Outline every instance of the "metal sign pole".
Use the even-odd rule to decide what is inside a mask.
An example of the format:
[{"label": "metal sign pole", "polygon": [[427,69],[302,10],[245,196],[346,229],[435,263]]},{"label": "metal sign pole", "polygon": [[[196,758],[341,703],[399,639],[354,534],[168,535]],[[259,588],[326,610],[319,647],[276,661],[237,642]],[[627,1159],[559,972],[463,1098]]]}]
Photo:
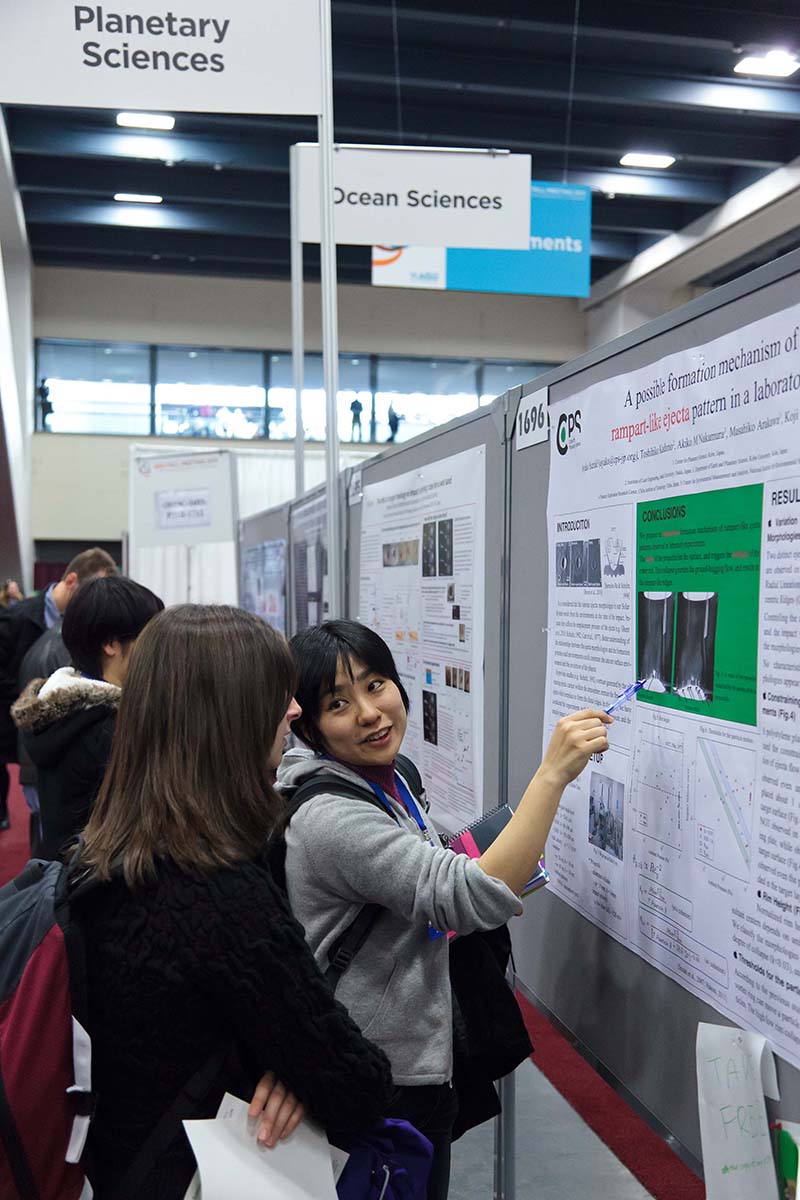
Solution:
[{"label": "metal sign pole", "polygon": [[337,408],[338,386],[338,332],[336,247],[334,221],[334,181],[332,48],[330,0],[320,0],[322,109],[318,122],[318,138],[320,161],[322,330],[323,336],[323,374],[326,397],[326,473],[328,552],[328,585],[329,617],[334,618],[343,614],[343,553],[339,504],[339,441]]},{"label": "metal sign pole", "polygon": [[305,490],[304,465],[305,439],[302,408],[302,398],[304,379],[304,319],[303,296],[303,246],[299,234],[299,184],[296,146],[290,146],[290,234],[291,256],[291,299],[293,383],[295,396],[296,429],[294,451],[295,498],[301,497]]},{"label": "metal sign pole", "polygon": [[494,1143],[494,1200],[515,1200],[516,1192],[515,1163],[515,1074],[510,1074],[500,1081],[500,1099],[502,1106],[502,1112],[495,1120]]}]

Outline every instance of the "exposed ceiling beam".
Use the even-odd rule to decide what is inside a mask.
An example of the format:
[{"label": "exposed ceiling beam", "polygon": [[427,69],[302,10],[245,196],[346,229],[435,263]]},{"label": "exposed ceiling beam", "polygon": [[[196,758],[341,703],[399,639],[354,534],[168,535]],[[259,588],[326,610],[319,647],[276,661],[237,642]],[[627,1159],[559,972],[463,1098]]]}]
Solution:
[{"label": "exposed ceiling beam", "polygon": [[[578,102],[600,103],[614,108],[631,106],[699,110],[737,111],[752,116],[796,120],[800,115],[800,91],[791,85],[704,78],[690,79],[649,71],[580,65],[575,75],[574,98]],[[502,56],[459,52],[443,54],[437,48],[415,47],[402,53],[401,86],[431,93],[500,94],[510,97],[566,97],[569,92],[569,64],[546,60],[534,61],[525,56]],[[391,47],[379,44],[369,46],[350,41],[338,44],[336,79],[353,84],[394,87],[394,67]]]},{"label": "exposed ceiling beam", "polygon": [[28,193],[23,201],[29,227],[41,223],[65,225],[97,225],[123,229],[136,228],[152,231],[167,230],[252,237],[275,236],[289,238],[289,213],[287,209],[245,206],[206,205],[194,207],[176,204],[149,205],[125,204],[95,200],[82,200],[56,195]]},{"label": "exposed ceiling beam", "polygon": [[[676,47],[698,45],[716,49],[743,43],[750,49],[791,40],[796,36],[796,7],[792,2],[771,0],[768,11],[759,12],[758,35],[763,41],[753,41],[753,8],[746,4],[726,4],[724,9],[695,0],[686,4],[666,4],[641,0],[633,7],[610,3],[606,0],[584,0],[581,9],[580,36],[588,39],[613,41],[652,40],[654,36]],[[531,0],[495,0],[491,14],[487,14],[483,0],[468,4],[463,0],[435,0],[435,20],[441,23],[480,20],[503,28],[566,29],[571,35],[571,25],[565,19],[564,0],[538,0],[535,7],[536,21],[531,21]],[[346,16],[359,9],[364,22],[386,14],[385,0],[349,4],[333,0],[334,23],[339,12]],[[427,0],[406,1],[397,16],[412,21],[424,20]],[[723,11],[725,40],[707,36]]]},{"label": "exposed ceiling beam", "polygon": [[[308,137],[267,121],[248,126],[249,136],[243,136],[239,123],[206,121],[219,132],[158,134],[103,129],[68,110],[14,110],[9,114],[14,152],[27,155],[93,157],[110,160],[164,160],[201,166],[227,165],[279,174],[288,173],[288,145]],[[635,123],[575,119],[570,140],[574,156],[610,157],[616,162],[621,154],[644,141],[650,151],[673,153],[682,164],[773,169],[793,152],[783,131],[719,129],[710,118],[709,129],[649,128],[645,135]],[[564,119],[527,112],[489,112],[406,104],[403,109],[404,139],[425,144],[493,145],[500,126],[504,148],[532,151],[562,152]],[[396,118],[396,105],[389,101],[365,102],[347,97],[336,105],[336,130],[339,140],[384,141]]]},{"label": "exposed ceiling beam", "polygon": [[190,168],[168,167],[162,163],[139,163],[128,160],[86,160],[77,168],[65,171],[62,163],[51,157],[18,153],[15,160],[19,188],[24,193],[54,193],[111,198],[115,192],[134,192],[160,195],[169,202],[214,203],[281,208],[289,208],[289,177],[282,175],[229,169],[218,171],[197,167]]}]

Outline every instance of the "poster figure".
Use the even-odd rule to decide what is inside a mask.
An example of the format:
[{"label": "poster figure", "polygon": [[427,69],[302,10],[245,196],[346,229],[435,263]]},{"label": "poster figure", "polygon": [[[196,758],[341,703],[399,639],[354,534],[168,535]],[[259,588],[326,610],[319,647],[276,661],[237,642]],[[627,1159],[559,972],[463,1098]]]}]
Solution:
[{"label": "poster figure", "polygon": [[594,771],[590,774],[589,789],[589,843],[623,861],[624,784],[619,781]]},{"label": "poster figure", "polygon": [[433,745],[438,745],[437,698],[435,692],[423,691],[422,695],[423,703],[423,732],[424,740]]}]

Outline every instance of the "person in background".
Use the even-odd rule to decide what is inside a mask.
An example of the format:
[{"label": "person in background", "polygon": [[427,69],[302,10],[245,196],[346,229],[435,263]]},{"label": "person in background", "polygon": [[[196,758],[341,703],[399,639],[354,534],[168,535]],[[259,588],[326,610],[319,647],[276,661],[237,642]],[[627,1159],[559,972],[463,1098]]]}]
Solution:
[{"label": "person in background", "polygon": [[71,666],[62,666],[46,679],[34,678],[11,709],[26,752],[37,770],[41,825],[39,856],[54,859],[73,841],[86,823],[108,762],[120,698],[134,642],[148,622],[163,609],[163,602],[147,588],[122,576],[106,576],[88,581],[74,593],[60,630]]},{"label": "person in background", "polygon": [[10,607],[24,599],[24,595],[19,585],[16,580],[8,579],[0,588],[0,607],[5,608]]},{"label": "person in background", "polygon": [[351,428],[351,441],[356,441],[356,430],[358,433],[358,440],[362,442],[363,436],[361,416],[363,409],[363,405],[357,397],[351,402],[350,409],[352,415]]},{"label": "person in background", "polygon": [[394,442],[398,433],[400,421],[404,418],[394,408],[390,402],[388,412],[389,436],[387,442]]},{"label": "person in background", "polygon": [[[20,668],[19,681],[20,695],[35,680],[41,682],[47,679],[58,669],[69,665],[70,656],[63,642],[61,625],[57,624],[41,635],[25,655]],[[29,836],[30,854],[32,858],[41,857],[41,842],[42,832],[39,802],[38,775],[37,769],[26,748],[22,733],[18,727],[18,750],[19,778],[30,813]]]},{"label": "person in background", "polygon": [[[19,679],[22,662],[28,651],[41,634],[60,623],[72,596],[81,584],[94,576],[114,574],[117,569],[111,556],[97,546],[79,554],[69,563],[61,579],[36,595],[20,601],[8,609],[0,609],[0,765],[3,769],[0,773],[0,830],[9,828],[7,798],[9,782],[5,764],[16,762],[18,757],[17,731],[9,711],[20,692]],[[35,812],[36,804],[32,797],[28,804]]]},{"label": "person in background", "polygon": [[[175,1136],[151,1174],[133,1192],[150,1200],[182,1200],[196,1167],[179,1117],[213,1117],[225,1090],[250,1100],[257,1139],[267,1147],[296,1126],[306,1110],[332,1134],[358,1133],[385,1114],[392,1088],[389,1063],[334,999],[272,874],[264,848],[283,807],[271,784],[292,719],[299,716],[291,656],[283,637],[253,614],[222,606],[180,605],[160,613],[145,627],[134,648],[122,695],[110,764],[83,836],[78,866],[104,883],[79,901],[86,936],[90,1030],[97,1104],[89,1136],[95,1197],[104,1200],[183,1088],[215,1051],[228,1052],[216,1082],[192,1111],[175,1114]],[[113,863],[120,863],[122,874],[111,879]]]},{"label": "person in background", "polygon": [[[327,968],[330,950],[366,904],[385,908],[341,978],[337,993],[358,1025],[389,1055],[396,1087],[388,1116],[409,1120],[432,1142],[434,1149],[428,1200],[444,1200],[448,1193],[451,1135],[459,1104],[453,1088],[453,1021],[447,931],[463,934],[500,927],[522,910],[518,897],[536,868],[565,786],[583,770],[592,754],[607,750],[606,727],[613,719],[601,711],[585,710],[558,721],[545,756],[508,824],[481,857],[474,860],[444,848],[427,813],[421,813],[395,764],[406,730],[409,701],[388,646],[374,631],[354,621],[336,620],[300,632],[290,642],[298,674],[297,699],[303,710],[291,728],[307,747],[286,752],[276,781],[290,804],[292,791],[321,772],[343,779],[341,795],[334,784],[296,810],[286,830],[286,875],[289,900],[321,968]],[[354,785],[361,787],[363,800],[347,793]]]}]

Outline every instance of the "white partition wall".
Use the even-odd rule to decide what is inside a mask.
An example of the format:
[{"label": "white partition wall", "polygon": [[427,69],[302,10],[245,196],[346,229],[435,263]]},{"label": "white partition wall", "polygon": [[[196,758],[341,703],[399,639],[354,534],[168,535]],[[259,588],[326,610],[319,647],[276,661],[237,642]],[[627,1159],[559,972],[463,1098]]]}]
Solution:
[{"label": "white partition wall", "polygon": [[133,447],[129,490],[129,562],[131,575],[161,596],[166,605],[188,602],[237,604],[238,600],[236,461],[230,452],[219,452],[159,455],[140,447]]}]

